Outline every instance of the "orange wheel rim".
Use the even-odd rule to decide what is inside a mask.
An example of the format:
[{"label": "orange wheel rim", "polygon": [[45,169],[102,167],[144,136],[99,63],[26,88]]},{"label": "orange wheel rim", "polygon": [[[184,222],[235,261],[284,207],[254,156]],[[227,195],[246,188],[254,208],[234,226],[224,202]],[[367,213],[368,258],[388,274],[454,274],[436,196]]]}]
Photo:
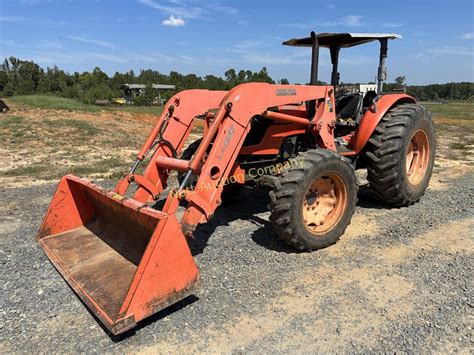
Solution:
[{"label": "orange wheel rim", "polygon": [[341,177],[334,173],[328,173],[317,178],[308,189],[303,200],[303,218],[307,229],[312,233],[316,235],[325,233],[333,228],[339,221],[343,214],[347,201],[347,189],[345,184]]},{"label": "orange wheel rim", "polygon": [[428,166],[429,160],[429,143],[427,135],[424,130],[419,130],[414,133],[411,139],[407,149],[406,158],[406,172],[409,182],[413,185],[418,185],[422,180],[425,175]]}]

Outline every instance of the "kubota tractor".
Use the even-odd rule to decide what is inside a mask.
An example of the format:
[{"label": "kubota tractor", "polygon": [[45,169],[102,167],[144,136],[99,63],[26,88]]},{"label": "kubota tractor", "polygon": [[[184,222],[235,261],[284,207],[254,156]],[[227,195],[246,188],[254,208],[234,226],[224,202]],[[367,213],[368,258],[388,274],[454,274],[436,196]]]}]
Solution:
[{"label": "kubota tractor", "polygon": [[[119,334],[133,327],[137,322],[193,293],[199,283],[199,273],[186,240],[199,225],[210,220],[224,197],[237,192],[235,186],[246,183],[270,187],[270,218],[277,236],[297,249],[310,251],[332,245],[343,234],[354,212],[358,189],[354,169],[367,169],[371,189],[382,202],[394,206],[406,206],[417,202],[424,193],[431,175],[435,153],[435,138],[431,114],[410,96],[402,93],[382,93],[388,40],[400,37],[393,34],[325,33],[316,35],[313,31],[310,37],[285,41],[284,45],[312,47],[311,77],[309,85],[272,85],[264,83],[244,83],[228,91],[188,90],[180,92],[170,99],[139,153],[131,171],[120,180],[113,191],[108,191],[88,180],[70,175],[61,179],[37,237],[38,242],[51,261],[73,289],[112,333]],[[373,41],[380,41],[380,61],[376,85],[339,86],[338,60],[340,49]],[[317,85],[319,47],[329,48],[332,65],[331,85]],[[205,126],[203,137],[182,150],[194,124],[202,118]],[[167,189],[171,171],[178,171],[179,188]],[[165,190],[168,194],[161,211],[153,208]],[[137,166],[147,157],[149,162],[143,174],[136,174]],[[180,219],[176,212],[180,204],[186,207]]]}]

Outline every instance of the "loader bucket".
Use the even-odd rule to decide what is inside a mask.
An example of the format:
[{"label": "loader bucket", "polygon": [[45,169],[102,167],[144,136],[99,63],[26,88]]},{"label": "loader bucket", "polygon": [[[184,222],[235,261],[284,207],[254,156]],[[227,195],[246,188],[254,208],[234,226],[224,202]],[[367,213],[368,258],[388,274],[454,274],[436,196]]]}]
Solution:
[{"label": "loader bucket", "polygon": [[199,273],[177,219],[174,214],[167,215],[138,202],[107,191],[89,181],[68,174],[60,181],[37,237],[38,243],[56,268],[80,298],[113,334],[119,334],[135,326],[138,321],[190,295],[199,283]]}]

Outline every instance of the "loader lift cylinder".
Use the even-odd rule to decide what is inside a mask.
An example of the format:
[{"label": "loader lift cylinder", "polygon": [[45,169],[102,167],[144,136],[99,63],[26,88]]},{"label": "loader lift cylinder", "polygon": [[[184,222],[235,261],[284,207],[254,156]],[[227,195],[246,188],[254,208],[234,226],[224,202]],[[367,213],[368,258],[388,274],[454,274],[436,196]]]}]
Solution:
[{"label": "loader lift cylinder", "polygon": [[194,155],[189,163],[189,169],[194,172],[197,172],[198,165],[200,164],[204,155],[212,140],[215,136],[219,128],[221,123],[225,117],[232,109],[232,103],[228,102],[225,106],[225,110],[221,109],[217,112],[212,124],[209,129],[208,133],[203,137],[202,141]]}]

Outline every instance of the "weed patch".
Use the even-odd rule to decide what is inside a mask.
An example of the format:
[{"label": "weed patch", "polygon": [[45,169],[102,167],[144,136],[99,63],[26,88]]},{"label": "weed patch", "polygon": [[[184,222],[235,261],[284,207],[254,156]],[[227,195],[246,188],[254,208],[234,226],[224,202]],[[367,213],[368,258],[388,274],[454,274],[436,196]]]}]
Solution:
[{"label": "weed patch", "polygon": [[57,119],[53,120],[49,119],[43,119],[42,122],[45,126],[55,128],[70,128],[74,130],[78,133],[89,136],[91,136],[99,133],[99,129],[92,124],[86,121],[83,121],[71,119]]}]

